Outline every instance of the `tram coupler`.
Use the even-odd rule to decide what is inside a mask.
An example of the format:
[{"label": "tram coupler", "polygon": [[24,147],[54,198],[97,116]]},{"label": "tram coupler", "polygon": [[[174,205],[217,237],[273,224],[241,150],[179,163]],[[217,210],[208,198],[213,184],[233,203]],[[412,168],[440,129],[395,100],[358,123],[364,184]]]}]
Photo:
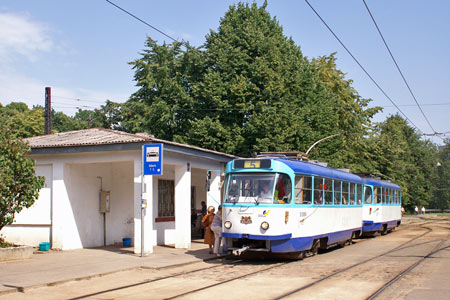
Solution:
[{"label": "tram coupler", "polygon": [[243,253],[247,251],[250,247],[249,246],[245,246],[239,249],[234,249],[232,252],[232,254],[236,256],[239,256]]}]

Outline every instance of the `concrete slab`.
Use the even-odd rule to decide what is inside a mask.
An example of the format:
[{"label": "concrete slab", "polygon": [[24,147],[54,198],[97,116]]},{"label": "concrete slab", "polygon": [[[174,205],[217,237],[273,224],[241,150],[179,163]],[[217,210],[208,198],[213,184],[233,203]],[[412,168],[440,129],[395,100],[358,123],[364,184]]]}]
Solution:
[{"label": "concrete slab", "polygon": [[74,280],[81,280],[136,268],[164,268],[214,259],[209,253],[208,246],[200,241],[192,241],[191,250],[179,249],[169,246],[158,246],[154,248],[154,253],[144,257],[133,254],[133,248],[107,247],[61,251],[35,252],[31,259],[15,261],[0,262],[0,295],[48,285],[54,285]]}]

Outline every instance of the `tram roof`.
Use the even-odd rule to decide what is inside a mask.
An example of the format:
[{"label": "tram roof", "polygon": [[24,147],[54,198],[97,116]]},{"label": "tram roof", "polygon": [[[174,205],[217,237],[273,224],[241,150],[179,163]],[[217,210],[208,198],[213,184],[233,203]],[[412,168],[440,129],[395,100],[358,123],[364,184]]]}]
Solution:
[{"label": "tram roof", "polygon": [[397,185],[388,181],[372,178],[367,177],[363,177],[363,182],[366,184],[368,184],[376,186],[391,188],[400,190],[401,189],[400,186]]},{"label": "tram roof", "polygon": [[316,175],[336,179],[342,180],[362,183],[361,177],[351,173],[331,168],[323,166],[313,163],[304,161],[300,161],[292,159],[280,158],[272,158],[285,164],[289,167],[295,172],[298,173]]}]

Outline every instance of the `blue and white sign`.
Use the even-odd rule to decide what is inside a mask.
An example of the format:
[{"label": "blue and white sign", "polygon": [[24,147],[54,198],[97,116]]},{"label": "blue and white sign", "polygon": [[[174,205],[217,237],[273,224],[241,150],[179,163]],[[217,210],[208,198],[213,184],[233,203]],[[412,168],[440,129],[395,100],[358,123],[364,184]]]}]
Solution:
[{"label": "blue and white sign", "polygon": [[143,175],[163,175],[163,144],[150,144],[143,146]]}]

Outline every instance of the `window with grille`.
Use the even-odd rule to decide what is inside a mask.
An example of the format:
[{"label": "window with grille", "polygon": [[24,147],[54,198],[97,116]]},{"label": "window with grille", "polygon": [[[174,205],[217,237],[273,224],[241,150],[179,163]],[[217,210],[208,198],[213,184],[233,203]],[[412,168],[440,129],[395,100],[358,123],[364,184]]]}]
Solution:
[{"label": "window with grille", "polygon": [[174,181],[168,180],[158,180],[158,217],[174,217]]}]

